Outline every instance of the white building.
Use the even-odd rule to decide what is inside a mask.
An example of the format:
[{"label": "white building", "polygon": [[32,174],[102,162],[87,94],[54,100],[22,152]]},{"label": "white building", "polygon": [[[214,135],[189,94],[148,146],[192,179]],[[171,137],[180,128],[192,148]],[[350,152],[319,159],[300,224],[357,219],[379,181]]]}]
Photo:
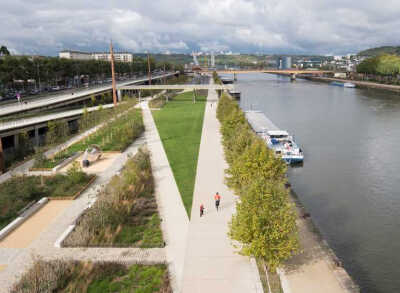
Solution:
[{"label": "white building", "polygon": [[[66,50],[64,51],[59,52],[59,57],[62,58],[78,60],[92,60],[111,61],[111,54],[107,52],[100,52],[102,53],[96,52],[91,53],[87,52],[83,52],[77,51]],[[115,52],[114,55],[114,60],[117,62],[132,62],[133,60],[133,55],[132,53],[124,52]]]},{"label": "white building", "polygon": [[[132,62],[133,60],[133,55],[132,53],[124,52],[115,52],[114,55],[114,60],[117,62]],[[92,53],[93,57],[93,59],[98,60],[107,61],[111,61],[111,54],[107,52],[103,52],[101,53]]]},{"label": "white building", "polygon": [[91,53],[76,51],[67,50],[59,52],[59,58],[71,59],[78,60],[90,60],[92,59],[92,55]]}]

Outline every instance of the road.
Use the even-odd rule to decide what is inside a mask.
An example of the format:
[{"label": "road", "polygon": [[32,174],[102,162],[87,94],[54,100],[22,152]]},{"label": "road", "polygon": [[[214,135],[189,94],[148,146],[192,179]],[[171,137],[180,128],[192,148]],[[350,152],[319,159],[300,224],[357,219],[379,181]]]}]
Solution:
[{"label": "road", "polygon": [[[49,97],[43,98],[29,102],[29,103],[5,105],[1,107],[0,112],[0,116],[4,116],[26,111],[49,106],[61,103],[67,103],[73,100],[78,100],[81,98],[113,89],[111,85],[106,86],[99,87],[97,88],[84,90],[74,94],[62,94]],[[139,83],[144,82],[148,80],[148,78],[144,78],[140,79],[132,80],[116,84],[118,87],[125,86],[134,83]],[[160,79],[170,76],[174,75],[176,73],[168,73],[168,74],[156,76],[152,77],[153,80]]]},{"label": "road", "polygon": [[[23,128],[44,123],[51,121],[79,115],[83,113],[84,109],[77,109],[75,110],[71,110],[59,113],[50,114],[46,115],[29,118],[21,119],[18,120],[0,123],[0,132],[10,131],[16,129]],[[87,108],[88,112],[94,111],[99,109],[99,105],[94,107]],[[103,105],[102,108],[105,109],[114,107],[113,103],[107,105]]]}]

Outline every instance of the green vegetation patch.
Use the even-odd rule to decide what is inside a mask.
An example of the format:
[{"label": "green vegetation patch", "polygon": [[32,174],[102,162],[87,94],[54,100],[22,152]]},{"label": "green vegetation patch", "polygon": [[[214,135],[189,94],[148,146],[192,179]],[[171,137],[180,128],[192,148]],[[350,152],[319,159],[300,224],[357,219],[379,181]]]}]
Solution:
[{"label": "green vegetation patch", "polygon": [[163,247],[164,243],[160,226],[160,219],[158,215],[156,200],[154,194],[154,183],[150,161],[150,156],[147,150],[140,149],[138,153],[132,158],[128,160],[121,174],[114,176],[103,192],[99,194],[96,202],[78,221],[77,225],[73,231],[64,242],[65,246],[79,247],[80,246],[90,246],[139,247],[145,248],[152,247]]},{"label": "green vegetation patch", "polygon": [[65,159],[80,151],[84,151],[93,144],[99,146],[102,151],[123,151],[137,138],[144,132],[144,126],[142,118],[142,112],[138,109],[130,109],[127,113],[123,114],[107,124],[88,137],[74,144],[63,151],[58,153],[54,158],[43,158],[39,154],[35,161],[34,168],[52,168],[61,163]]},{"label": "green vegetation patch", "polygon": [[282,159],[274,154],[272,150],[267,147],[264,140],[259,137],[251,130],[243,112],[235,101],[232,100],[224,93],[218,103],[217,116],[221,123],[221,129],[225,154],[229,167],[226,171],[228,186],[233,189],[240,198],[236,205],[236,211],[231,220],[228,234],[231,239],[241,243],[237,247],[242,255],[252,256],[265,262],[272,273],[286,260],[298,251],[299,245],[294,207],[289,198],[289,190],[286,186],[287,181],[286,174],[287,167]]},{"label": "green vegetation patch", "polygon": [[[167,267],[164,265],[133,265],[128,267],[119,263],[105,262],[96,263],[58,260],[49,262],[41,260],[36,260],[31,268],[11,290],[11,293],[34,292],[47,292],[62,293],[83,292],[94,293],[127,292],[148,293],[155,292],[172,293],[169,280]],[[43,287],[43,291],[37,289]]]},{"label": "green vegetation patch", "polygon": [[4,227],[17,217],[19,211],[32,202],[40,199],[43,197],[67,197],[72,196],[84,188],[93,177],[75,168],[71,168],[66,176],[59,174],[51,177],[29,176],[14,177],[0,184],[0,228]]},{"label": "green vegetation patch", "polygon": [[206,98],[206,94],[197,94],[196,103],[193,103],[193,92],[187,92],[177,96],[171,101],[166,104],[161,110],[153,112],[153,116],[176,181],[185,207],[190,218],[198,157],[205,109]]}]

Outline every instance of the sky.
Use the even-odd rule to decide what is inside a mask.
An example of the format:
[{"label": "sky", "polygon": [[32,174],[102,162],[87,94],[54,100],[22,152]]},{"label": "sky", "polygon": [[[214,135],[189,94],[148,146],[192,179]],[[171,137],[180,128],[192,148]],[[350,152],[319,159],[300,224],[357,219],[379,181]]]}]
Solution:
[{"label": "sky", "polygon": [[195,51],[230,51],[244,53],[337,55],[357,52],[363,49],[385,45],[400,45],[398,29],[400,25],[400,0],[227,0],[67,0],[0,0],[0,45],[5,45],[15,54],[57,55],[60,50],[67,49],[87,51],[106,51],[111,38],[117,50],[124,50],[134,52],[165,52],[188,53]]}]

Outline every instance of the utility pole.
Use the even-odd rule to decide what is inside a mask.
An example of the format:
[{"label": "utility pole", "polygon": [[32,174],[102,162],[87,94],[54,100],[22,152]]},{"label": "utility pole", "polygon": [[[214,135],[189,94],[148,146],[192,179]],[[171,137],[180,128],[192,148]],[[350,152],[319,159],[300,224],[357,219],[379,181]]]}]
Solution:
[{"label": "utility pole", "polygon": [[148,52],[147,56],[148,70],[148,75],[149,85],[151,85],[151,74],[150,61],[150,57]]},{"label": "utility pole", "polygon": [[164,65],[164,71],[163,69],[164,75],[164,84],[166,84],[166,74],[165,63]]},{"label": "utility pole", "polygon": [[112,81],[112,87],[113,101],[115,107],[117,104],[116,86],[115,76],[114,61],[113,49],[112,44],[112,40],[110,43],[110,47],[111,63]]}]

